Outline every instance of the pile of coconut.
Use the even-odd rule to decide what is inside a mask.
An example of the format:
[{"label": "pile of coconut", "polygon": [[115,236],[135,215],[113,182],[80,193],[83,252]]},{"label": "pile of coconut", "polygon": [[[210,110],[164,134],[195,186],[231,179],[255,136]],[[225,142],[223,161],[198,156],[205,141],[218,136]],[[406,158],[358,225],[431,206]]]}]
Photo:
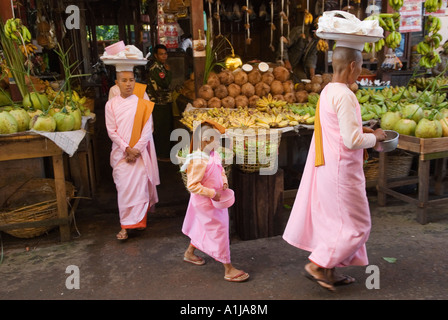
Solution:
[{"label": "pile of coconut", "polygon": [[[308,100],[308,94],[312,92],[319,93],[331,81],[332,75],[330,74],[316,75],[312,78],[310,83],[301,83],[294,84],[290,77],[290,72],[284,66],[276,66],[270,71],[262,72],[255,68],[248,72],[241,69],[234,71],[224,70],[218,73],[211,73],[208,78],[207,83],[201,86],[198,91],[198,96],[193,99],[193,107],[198,108],[218,108],[222,107],[229,108],[243,107],[247,106],[252,107],[256,107],[256,102],[262,97],[270,94],[278,100],[283,100],[289,103],[306,103]],[[191,85],[191,79],[186,81],[185,87]]]}]

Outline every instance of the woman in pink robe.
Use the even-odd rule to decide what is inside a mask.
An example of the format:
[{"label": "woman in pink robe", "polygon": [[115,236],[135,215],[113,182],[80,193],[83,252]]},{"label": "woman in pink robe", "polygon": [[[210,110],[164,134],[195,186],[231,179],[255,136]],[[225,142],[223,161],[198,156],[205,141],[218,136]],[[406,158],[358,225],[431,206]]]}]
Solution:
[{"label": "woman in pink robe", "polygon": [[113,176],[117,191],[121,230],[116,236],[120,241],[127,238],[127,229],[145,229],[147,213],[158,201],[156,186],[160,184],[157,164],[152,137],[152,118],[150,117],[144,125],[137,143],[131,148],[130,144],[139,98],[133,92],[134,77],[132,72],[118,72],[117,77],[117,83],[120,87],[120,81],[126,78],[126,84],[122,84],[121,94],[114,97],[106,103],[105,112],[106,127],[109,136],[113,143],[110,158],[110,163],[113,169]]},{"label": "woman in pink robe", "polygon": [[[335,267],[368,265],[368,261],[365,244],[369,236],[371,224],[369,207],[365,187],[365,178],[363,170],[364,149],[374,147],[377,141],[384,140],[385,134],[381,129],[373,130],[363,130],[360,109],[356,96],[348,87],[356,80],[360,73],[362,64],[362,57],[360,52],[353,49],[337,47],[333,54],[333,66],[334,70],[333,81],[326,86],[320,95],[318,113],[320,128],[316,125],[299,189],[283,237],[291,245],[311,252],[310,261],[305,267],[308,276],[329,290],[334,290],[334,284],[349,284],[355,280],[348,276],[339,275],[334,272]],[[320,149],[316,145],[317,134],[321,132]],[[316,159],[321,159],[321,155],[325,162],[317,164]]]},{"label": "woman in pink robe", "polygon": [[[212,199],[219,202],[220,196],[220,191],[228,188],[227,179],[222,164],[222,160],[218,153],[213,151],[207,153],[207,145],[214,142],[214,137],[210,137],[210,141],[204,141],[201,136],[201,150],[197,150],[189,154],[181,170],[186,171],[187,175],[187,187],[191,193],[190,199],[182,228],[182,232],[191,239],[190,244],[184,255],[184,261],[197,265],[203,265],[205,261],[194,254],[195,249],[199,249],[224,265],[225,272],[224,279],[233,282],[241,282],[246,280],[250,277],[246,272],[237,269],[231,264],[229,234],[229,222],[228,209],[218,209],[213,206]],[[203,125],[194,131],[212,129],[209,126]]]}]

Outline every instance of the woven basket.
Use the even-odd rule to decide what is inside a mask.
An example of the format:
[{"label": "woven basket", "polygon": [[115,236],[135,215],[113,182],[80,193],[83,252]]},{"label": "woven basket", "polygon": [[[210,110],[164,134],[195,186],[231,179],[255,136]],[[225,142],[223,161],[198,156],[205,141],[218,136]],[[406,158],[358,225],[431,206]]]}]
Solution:
[{"label": "woven basket", "polygon": [[[225,164],[223,161],[222,166],[229,181],[230,179],[230,175],[232,166],[230,165],[232,164]],[[187,176],[186,172],[180,171],[182,179],[183,182],[186,189],[188,190],[187,185]],[[179,161],[179,167],[181,168],[182,166],[185,162],[186,158],[176,155],[176,156]]]},{"label": "woven basket", "polygon": [[[57,218],[58,209],[57,204],[55,188],[55,184],[53,179],[31,179],[24,184],[9,197],[0,209],[0,224],[5,225],[18,223],[40,221]],[[39,236],[58,226],[54,226],[48,226],[28,228],[23,228],[3,231],[6,233],[19,238],[31,238]],[[74,197],[75,189],[71,183],[66,182],[66,187],[67,201]]]},{"label": "woven basket", "polygon": [[[278,153],[282,134],[280,130],[255,130],[251,129],[249,130],[241,130],[237,131],[229,130],[226,133],[233,138],[233,146],[236,158],[236,163],[240,170],[247,173],[252,173],[257,172],[262,168],[268,168],[273,162],[277,161]],[[261,150],[261,154],[266,156],[261,162],[258,156]],[[277,141],[271,142],[271,137],[275,137]]]},{"label": "woven basket", "polygon": [[[394,178],[410,176],[409,175],[412,164],[413,159],[413,155],[402,150],[398,150],[389,154],[386,159],[387,162],[386,167],[386,176],[389,178]],[[374,180],[378,180],[379,170],[379,158],[373,158],[368,160],[364,167],[364,172],[366,181]]]}]

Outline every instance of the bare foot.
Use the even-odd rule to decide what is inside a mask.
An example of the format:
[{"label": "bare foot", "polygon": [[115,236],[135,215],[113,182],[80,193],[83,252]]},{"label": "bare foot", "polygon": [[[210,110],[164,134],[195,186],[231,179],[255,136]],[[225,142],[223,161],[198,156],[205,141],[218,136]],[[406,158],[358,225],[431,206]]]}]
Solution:
[{"label": "bare foot", "polygon": [[190,244],[184,254],[184,261],[197,265],[201,265],[205,264],[205,260],[202,258],[194,254],[195,248]]},{"label": "bare foot", "polygon": [[322,287],[331,291],[335,291],[333,276],[333,269],[328,269],[322,268],[311,262],[305,266],[305,270],[307,273],[307,277],[312,280],[317,282]]}]

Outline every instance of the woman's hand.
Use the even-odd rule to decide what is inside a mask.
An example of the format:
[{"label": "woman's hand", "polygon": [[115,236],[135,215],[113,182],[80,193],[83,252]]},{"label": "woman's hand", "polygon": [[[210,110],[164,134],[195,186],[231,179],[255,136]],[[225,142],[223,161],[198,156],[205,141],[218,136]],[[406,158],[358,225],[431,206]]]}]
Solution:
[{"label": "woman's hand", "polygon": [[385,140],[387,136],[385,132],[380,128],[379,128],[375,130],[374,130],[373,134],[375,135],[377,142],[379,141],[383,141]]}]

